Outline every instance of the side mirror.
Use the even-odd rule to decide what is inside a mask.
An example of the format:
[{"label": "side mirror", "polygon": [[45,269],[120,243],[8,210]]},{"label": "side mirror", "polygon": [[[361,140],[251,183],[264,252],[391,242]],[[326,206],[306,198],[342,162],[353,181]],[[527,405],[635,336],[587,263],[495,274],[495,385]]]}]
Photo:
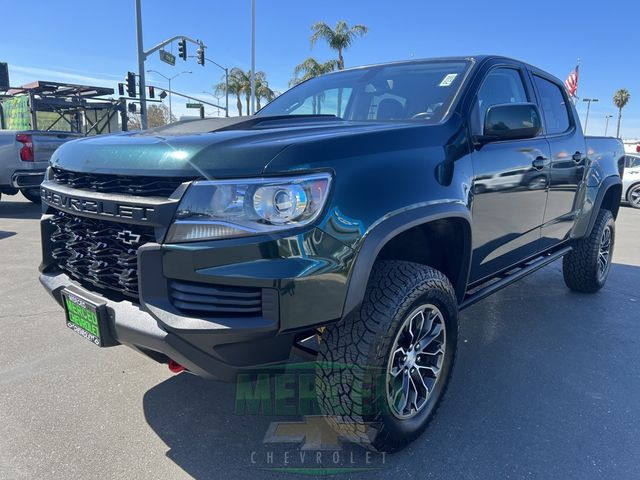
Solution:
[{"label": "side mirror", "polygon": [[541,133],[542,129],[541,119],[539,111],[536,105],[529,103],[515,103],[511,104],[504,104],[491,106],[486,112],[482,136],[476,136],[476,141],[481,144],[497,141],[533,138],[537,136]]}]

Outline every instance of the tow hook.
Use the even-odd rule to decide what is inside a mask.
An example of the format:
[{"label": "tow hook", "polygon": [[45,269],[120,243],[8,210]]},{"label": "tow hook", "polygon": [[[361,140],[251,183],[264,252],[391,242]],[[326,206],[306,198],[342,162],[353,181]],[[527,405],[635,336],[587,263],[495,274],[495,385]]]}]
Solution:
[{"label": "tow hook", "polygon": [[185,367],[170,359],[168,362],[168,367],[171,372],[175,374],[182,373],[180,372],[187,371]]}]

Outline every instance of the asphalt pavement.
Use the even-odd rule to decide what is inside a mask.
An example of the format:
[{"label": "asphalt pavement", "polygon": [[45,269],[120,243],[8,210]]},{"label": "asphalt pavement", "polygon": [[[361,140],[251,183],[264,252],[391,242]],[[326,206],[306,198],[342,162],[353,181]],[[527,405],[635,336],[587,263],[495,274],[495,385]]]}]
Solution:
[{"label": "asphalt pavement", "polygon": [[297,478],[303,474],[330,474],[338,478],[432,478],[443,479],[542,478],[581,479],[640,478],[640,211],[622,206],[618,221],[614,264],[606,287],[596,295],[575,294],[565,289],[559,261],[462,312],[459,353],[452,381],[440,410],[424,435],[404,451],[383,457],[343,443],[340,450],[316,448],[310,439],[294,435],[272,444],[274,427],[310,423],[310,418],[239,413],[236,403],[236,385],[205,381],[188,374],[177,375],[125,347],[99,349],[64,327],[63,312],[38,284],[37,269],[40,258],[39,209],[20,196],[1,198],[0,210],[0,479],[183,479]]}]

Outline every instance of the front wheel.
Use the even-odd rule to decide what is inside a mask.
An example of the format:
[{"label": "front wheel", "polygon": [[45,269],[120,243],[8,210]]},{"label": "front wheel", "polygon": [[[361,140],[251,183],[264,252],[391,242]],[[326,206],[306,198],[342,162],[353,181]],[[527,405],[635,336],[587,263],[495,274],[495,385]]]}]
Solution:
[{"label": "front wheel", "polygon": [[571,290],[587,293],[595,293],[603,287],[607,279],[610,269],[615,241],[615,219],[609,210],[601,209],[598,214],[590,235],[576,241],[571,252],[563,258],[563,275],[565,283]]},{"label": "front wheel", "polygon": [[357,312],[326,328],[322,338],[316,377],[316,389],[321,409],[328,421],[341,436],[375,450],[388,452],[397,451],[420,435],[434,415],[448,383],[456,354],[457,332],[457,303],[453,287],[445,275],[431,267],[402,261],[383,261],[376,264],[369,282],[363,303]]},{"label": "front wheel", "polygon": [[29,189],[25,188],[24,189],[20,189],[20,191],[25,198],[31,202],[37,204],[41,204],[40,189],[38,188],[33,188]]}]

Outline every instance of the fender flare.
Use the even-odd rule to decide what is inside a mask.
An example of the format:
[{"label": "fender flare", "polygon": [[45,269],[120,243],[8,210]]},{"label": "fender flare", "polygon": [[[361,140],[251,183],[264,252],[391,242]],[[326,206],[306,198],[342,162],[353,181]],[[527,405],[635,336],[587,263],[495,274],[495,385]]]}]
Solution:
[{"label": "fender flare", "polygon": [[[622,187],[622,182],[619,176],[609,176],[602,181],[598,189],[598,192],[594,201],[592,210],[591,211],[588,225],[585,236],[590,235],[596,220],[606,193],[612,188],[616,186]],[[619,197],[616,201],[620,202]]]},{"label": "fender flare", "polygon": [[454,286],[458,302],[462,301],[466,290],[471,262],[471,214],[466,205],[459,201],[450,201],[450,202],[418,206],[400,211],[385,217],[380,221],[374,224],[365,234],[351,270],[343,312],[343,318],[355,310],[363,301],[367,285],[375,260],[382,249],[389,241],[398,235],[414,227],[438,220],[449,218],[463,219],[467,227],[464,242],[464,251],[458,280]]}]

